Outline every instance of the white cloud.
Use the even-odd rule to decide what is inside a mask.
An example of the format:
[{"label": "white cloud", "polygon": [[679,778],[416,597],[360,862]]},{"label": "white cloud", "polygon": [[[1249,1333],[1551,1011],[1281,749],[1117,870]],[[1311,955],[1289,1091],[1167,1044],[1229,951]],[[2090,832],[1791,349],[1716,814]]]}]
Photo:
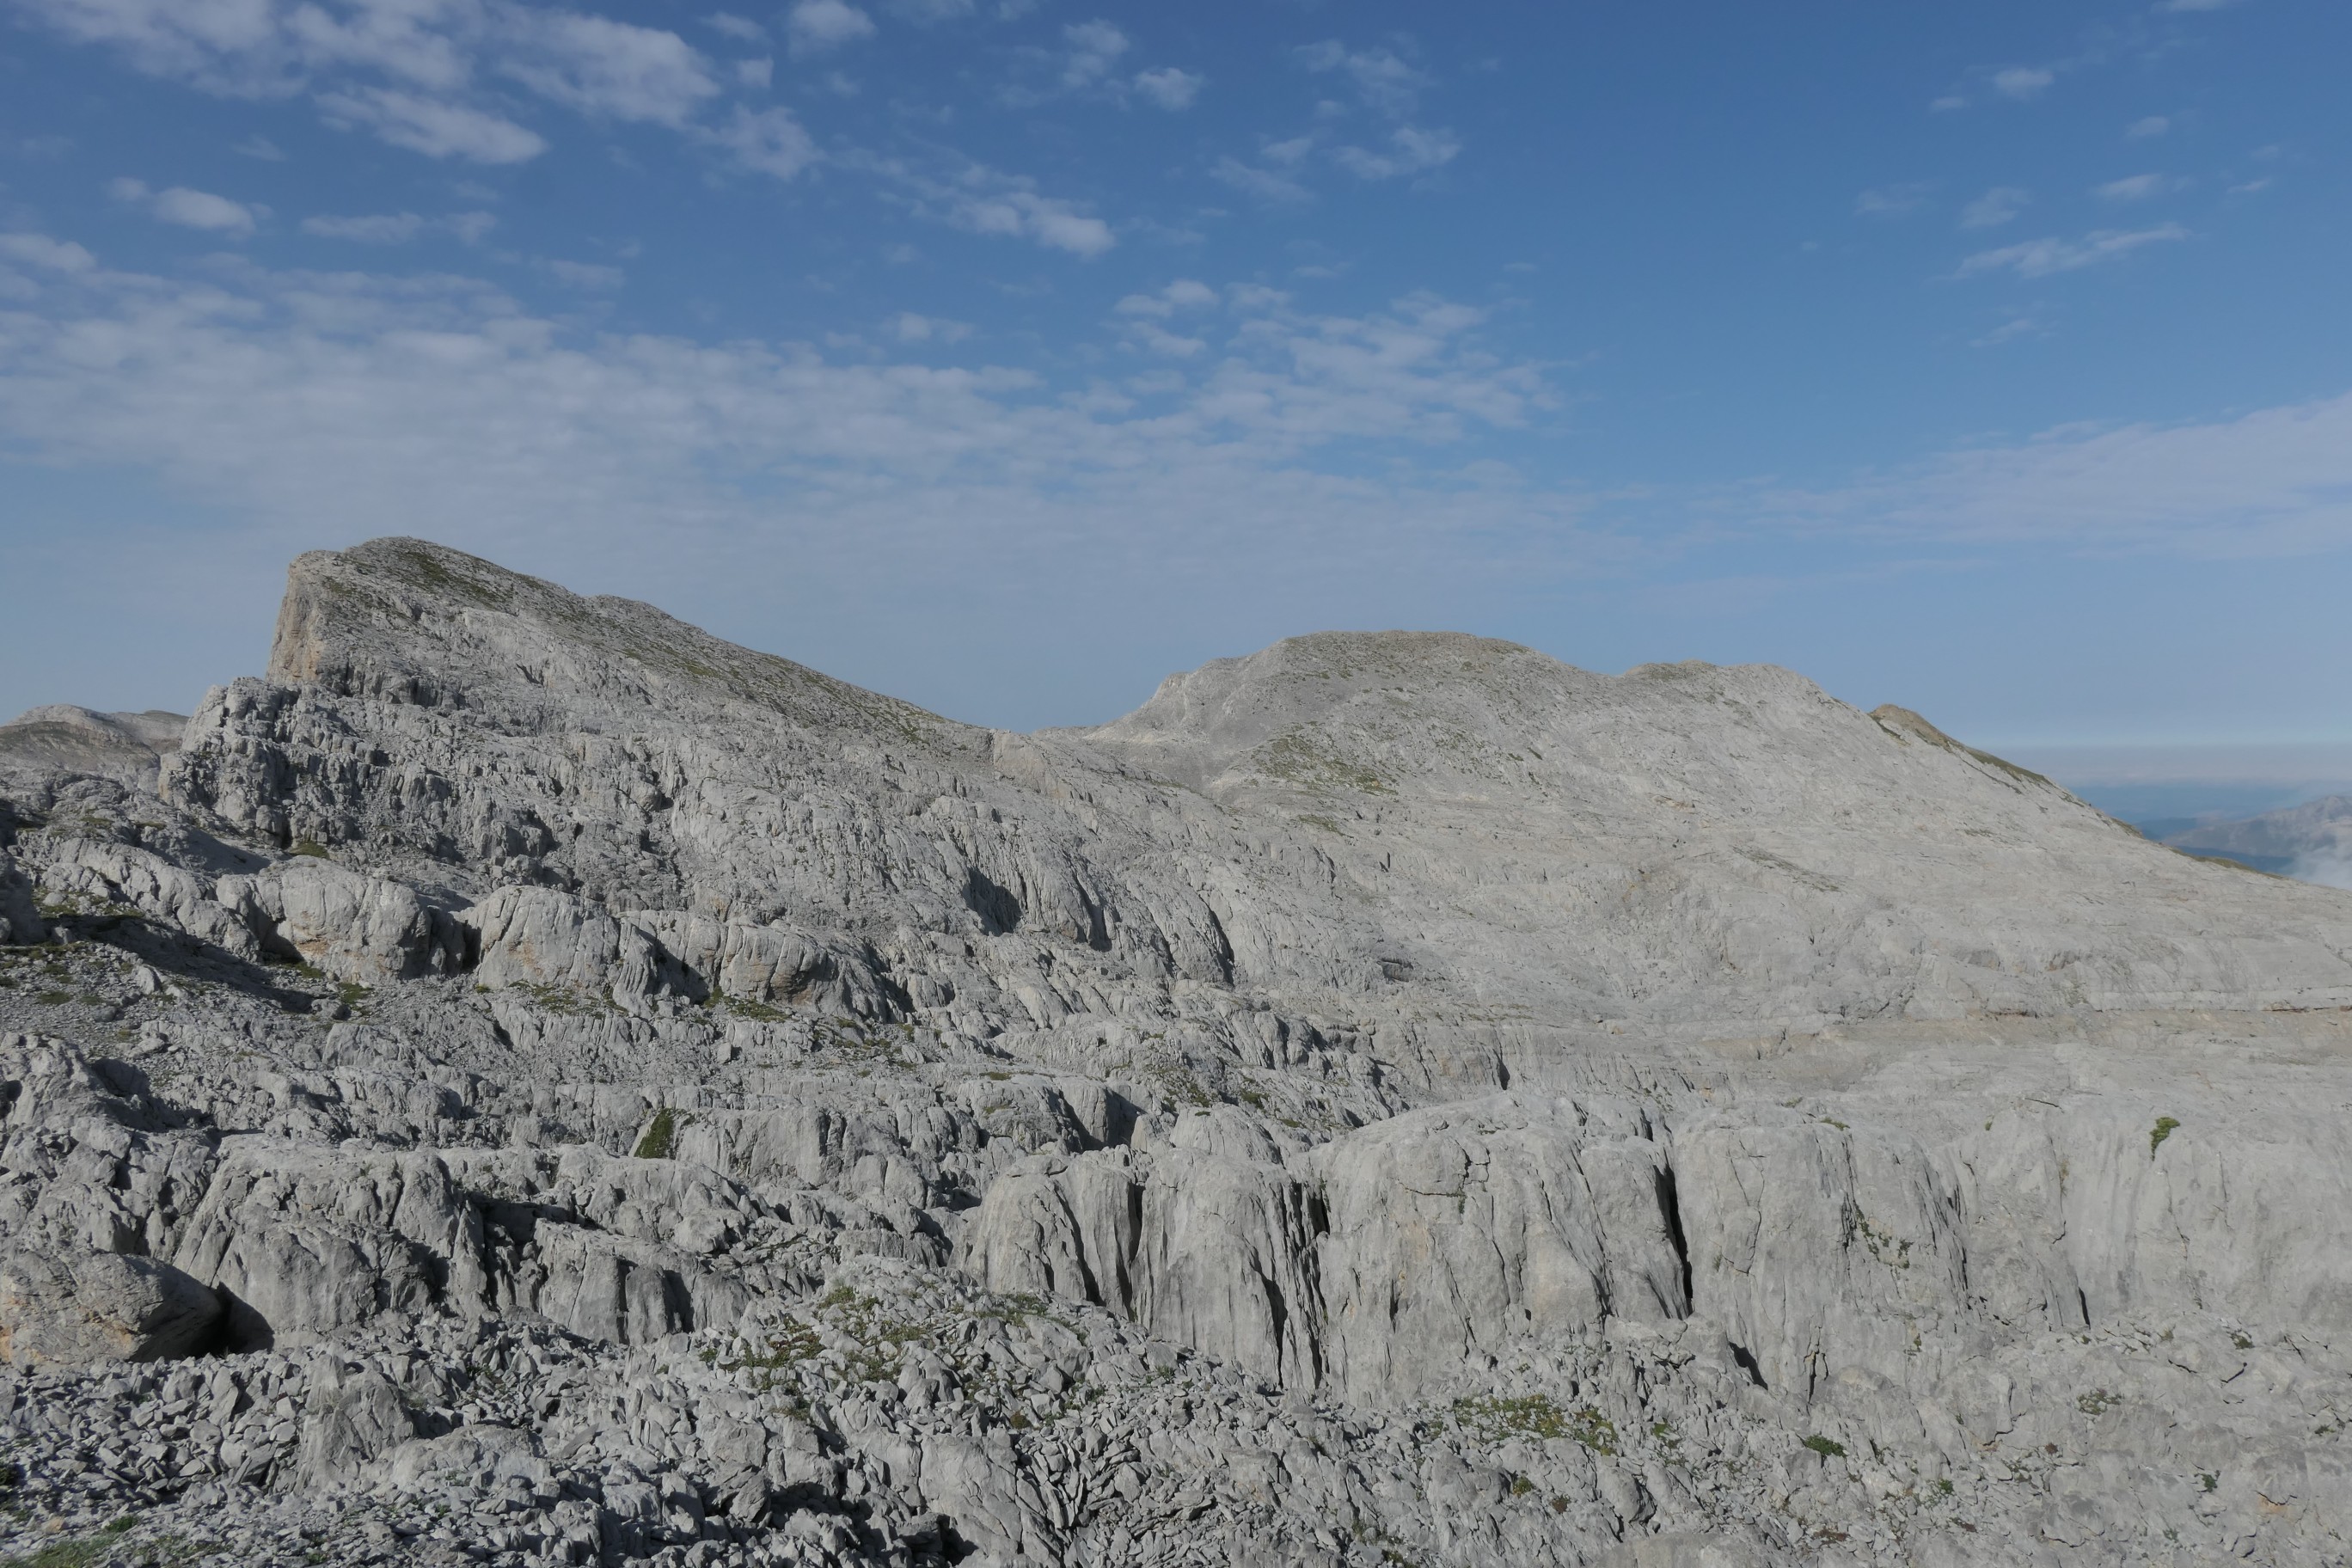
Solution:
[{"label": "white cloud", "polygon": [[1174,333],[1152,322],[1136,322],[1130,326],[1129,335],[1133,342],[1150,353],[1172,359],[1191,359],[1206,352],[1208,345],[1205,339]]},{"label": "white cloud", "polygon": [[2135,121],[2126,128],[2125,133],[2127,139],[2147,139],[2163,135],[2169,130],[2171,122],[2167,116],[2147,116]]},{"label": "white cloud", "polygon": [[1115,248],[1118,237],[1108,224],[1082,211],[1075,203],[1038,194],[1034,182],[972,163],[950,176],[930,173],[898,160],[853,152],[844,155],[844,163],[880,178],[919,215],[975,234],[1024,238],[1091,260]]},{"label": "white cloud", "polygon": [[1069,204],[1024,191],[1012,191],[996,195],[966,197],[954,205],[956,222],[979,233],[1022,236],[1090,260],[1114,248],[1117,240],[1108,223],[1078,212]]},{"label": "white cloud", "polygon": [[216,195],[177,186],[153,193],[137,179],[119,178],[110,183],[109,191],[117,199],[141,205],[157,221],[243,238],[254,233],[257,209]]},{"label": "white cloud", "polygon": [[1994,89],[2005,97],[2021,100],[2036,98],[2053,84],[2056,76],[2053,70],[2043,68],[2012,67],[1996,72],[1990,79]]},{"label": "white cloud", "polygon": [[495,215],[479,211],[453,214],[434,219],[407,212],[392,215],[338,216],[318,215],[302,220],[301,231],[313,237],[369,245],[392,245],[406,243],[430,232],[446,233],[469,245],[478,243],[497,223]]},{"label": "white cloud", "polygon": [[2093,194],[2101,199],[2111,202],[2135,202],[2162,194],[2169,185],[2164,175],[2154,174],[2144,174],[2105,183],[2095,187]]},{"label": "white cloud", "polygon": [[796,55],[816,54],[874,36],[876,26],[866,13],[843,0],[799,0],[787,16],[786,28],[792,48]]},{"label": "white cloud", "polygon": [[231,150],[239,155],[265,162],[284,162],[287,154],[267,137],[256,133],[236,144]]},{"label": "white cloud", "polygon": [[1099,19],[1065,26],[1064,35],[1068,49],[1061,70],[1061,85],[1069,89],[1084,89],[1104,79],[1131,44],[1124,33],[1112,23]]},{"label": "white cloud", "polygon": [[973,329],[970,324],[943,318],[932,317],[912,312],[901,312],[888,323],[887,331],[899,342],[908,344],[933,342],[954,343],[971,335]]},{"label": "white cloud", "polygon": [[1916,211],[1922,206],[1933,186],[1926,182],[1908,182],[1871,188],[1861,193],[1855,198],[1854,210],[1859,215],[1879,216],[1898,216]]},{"label": "white cloud", "polygon": [[415,213],[349,216],[316,216],[304,219],[300,226],[303,232],[313,237],[375,245],[403,244],[416,237],[426,227],[426,220]]},{"label": "white cloud", "polygon": [[2078,269],[2117,258],[2148,244],[2185,240],[2189,231],[2175,223],[2137,231],[2095,231],[2077,240],[2047,237],[1972,255],[1962,261],[1957,272],[1961,276],[2009,269],[2025,278],[2036,278]]},{"label": "white cloud", "polygon": [[1172,111],[1187,108],[1193,102],[1205,79],[1202,76],[1171,67],[1139,73],[1133,79],[1133,87],[1137,92],[1159,108]]},{"label": "white cloud", "polygon": [[[504,164],[528,161],[547,148],[539,133],[516,122],[483,85],[488,77],[517,81],[541,98],[592,117],[657,123],[683,129],[720,89],[709,61],[674,32],[521,0],[16,0],[19,6],[70,39],[116,47],[140,71],[182,80],[208,92],[247,97],[310,96],[331,124],[369,131],[392,144],[433,156]],[[721,13],[712,25],[733,37],[754,25]]]},{"label": "white cloud", "polygon": [[610,291],[618,289],[625,282],[625,275],[621,268],[604,265],[583,263],[562,259],[549,259],[541,264],[547,272],[567,287],[588,291]]},{"label": "white cloud", "polygon": [[1424,172],[1443,166],[1460,153],[1462,144],[1451,131],[1400,126],[1391,132],[1389,150],[1378,153],[1356,146],[1340,146],[1332,154],[1344,168],[1366,180],[1386,179]]},{"label": "white cloud", "polygon": [[1398,119],[1411,114],[1429,78],[1385,47],[1352,51],[1336,40],[1328,40],[1298,49],[1298,58],[1312,72],[1342,74],[1352,81],[1362,102],[1382,113]]},{"label": "white cloud", "polygon": [[1934,100],[1929,106],[1931,111],[1940,113],[1956,111],[1969,106],[1969,100],[1962,95],[1948,94]]},{"label": "white cloud", "polygon": [[704,25],[725,37],[742,42],[758,43],[766,37],[766,31],[759,23],[736,15],[722,12],[710,14],[703,18]]},{"label": "white cloud", "polygon": [[2352,395],[2201,423],[2060,427],[2023,442],[1948,454],[1906,472],[1832,492],[1781,496],[1769,510],[1783,518],[1823,525],[1978,543],[2021,542],[2070,549],[2168,552],[2199,557],[2269,556],[2341,548],[2352,533]]},{"label": "white cloud", "polygon": [[767,58],[740,59],[735,62],[734,70],[736,79],[740,85],[765,90],[772,82],[773,60]]},{"label": "white cloud", "polygon": [[92,271],[96,264],[93,255],[79,244],[65,242],[37,233],[0,233],[0,258],[60,273],[79,273]]},{"label": "white cloud", "polygon": [[1119,315],[1150,317],[1163,319],[1181,310],[1212,307],[1218,303],[1219,296],[1215,290],[1196,279],[1177,279],[1154,294],[1135,294],[1125,297],[1114,306],[1114,311]]},{"label": "white cloud", "polygon": [[364,127],[392,144],[436,158],[457,157],[490,165],[525,163],[546,151],[548,143],[536,133],[499,116],[457,104],[382,88],[320,94],[318,101],[331,124]]},{"label": "white cloud", "polygon": [[2031,202],[2030,193],[2019,187],[1999,186],[1989,190],[1964,207],[1959,220],[1962,228],[1978,229],[2000,226],[2015,219]]},{"label": "white cloud", "polygon": [[514,46],[499,68],[544,97],[587,115],[681,126],[703,101],[720,91],[702,56],[675,33],[619,23],[594,16],[516,8],[509,24]]},{"label": "white cloud", "polygon": [[[1480,312],[1419,296],[1361,316],[1297,315],[1266,294],[1191,355],[1166,359],[1147,407],[1118,385],[1080,386],[1066,400],[1024,368],[829,360],[814,346],[578,331],[524,312],[495,289],[455,278],[246,270],[188,282],[89,271],[43,280],[40,308],[0,310],[0,436],[17,462],[147,469],[173,498],[231,510],[256,529],[315,538],[322,516],[343,539],[418,527],[495,555],[519,539],[564,540],[566,552],[635,549],[657,527],[665,562],[791,558],[846,585],[872,579],[853,559],[906,552],[907,574],[938,574],[949,592],[1063,563],[1112,516],[1150,556],[1152,578],[1195,561],[1221,584],[1278,558],[1328,575],[1408,555],[1415,572],[1455,569],[1461,530],[1538,530],[1559,549],[1571,503],[1520,491],[1485,501],[1454,479],[1465,438],[1524,425],[1547,400],[1539,371],[1482,348]],[[1355,475],[1362,443],[1383,448],[1381,478]]]},{"label": "white cloud", "polygon": [[741,166],[782,179],[792,179],[817,160],[820,155],[813,139],[788,110],[777,108],[757,112],[738,104],[730,121],[716,132],[704,133],[707,139],[730,151]]},{"label": "white cloud", "polygon": [[1243,163],[1227,154],[1209,170],[1212,177],[1234,189],[1265,201],[1279,204],[1300,203],[1311,199],[1311,194],[1304,184],[1290,176]]},{"label": "white cloud", "polygon": [[2222,9],[2235,4],[2238,0],[2165,0],[2158,9],[2170,13],[2189,13],[2209,12]]},{"label": "white cloud", "polygon": [[2039,319],[2032,316],[2013,318],[1971,341],[1971,347],[1991,347],[2022,338],[2047,336],[2050,329]]}]

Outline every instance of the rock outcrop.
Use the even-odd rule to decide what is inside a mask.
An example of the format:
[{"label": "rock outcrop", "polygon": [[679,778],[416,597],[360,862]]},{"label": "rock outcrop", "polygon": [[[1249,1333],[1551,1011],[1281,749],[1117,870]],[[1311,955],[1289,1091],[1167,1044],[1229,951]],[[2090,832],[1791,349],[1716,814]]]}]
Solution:
[{"label": "rock outcrop", "polygon": [[69,749],[0,746],[0,1536],[53,1519],[73,1551],[164,1553],[206,1544],[278,1562],[1520,1564],[2340,1562],[2352,1548],[2352,897],[2175,853],[1901,708],[1859,713],[1785,670],[1681,665],[1590,675],[1509,645],[1439,634],[1319,634],[1170,679],[1142,709],[1105,727],[1015,735],[955,723],[615,600],[586,599],[437,546],[394,539],[296,562],[266,678],[218,687],[144,771]]}]

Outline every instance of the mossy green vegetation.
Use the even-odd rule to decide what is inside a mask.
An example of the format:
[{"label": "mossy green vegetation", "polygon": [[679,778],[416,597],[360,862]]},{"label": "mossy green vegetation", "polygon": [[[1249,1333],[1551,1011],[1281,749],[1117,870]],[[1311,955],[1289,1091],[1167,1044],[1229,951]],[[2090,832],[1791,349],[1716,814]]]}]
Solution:
[{"label": "mossy green vegetation", "polygon": [[1544,1394],[1518,1397],[1480,1396],[1457,1399],[1452,1407],[1455,1423],[1463,1430],[1488,1443],[1530,1437],[1541,1440],[1570,1438],[1600,1454],[1612,1456],[1619,1452],[1619,1436],[1612,1421],[1591,1405],[1570,1411]]},{"label": "mossy green vegetation", "polygon": [[641,1159],[666,1160],[672,1157],[677,1135],[691,1118],[666,1105],[658,1109],[634,1150],[635,1156]]}]

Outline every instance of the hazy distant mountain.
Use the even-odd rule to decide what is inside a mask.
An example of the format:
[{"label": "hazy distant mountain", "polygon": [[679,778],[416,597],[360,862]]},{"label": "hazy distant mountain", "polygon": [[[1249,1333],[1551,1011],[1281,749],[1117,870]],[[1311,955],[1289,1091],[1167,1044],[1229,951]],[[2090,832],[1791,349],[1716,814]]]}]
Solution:
[{"label": "hazy distant mountain", "polygon": [[2352,795],[2336,795],[2235,821],[2204,825],[2163,837],[2165,844],[2194,853],[2224,856],[2263,869],[2331,886],[2352,887]]},{"label": "hazy distant mountain", "polygon": [[36,707],[0,728],[0,761],[20,765],[61,767],[153,788],[163,756],[177,750],[187,716],[161,710],[140,712],[100,712],[68,703]]}]

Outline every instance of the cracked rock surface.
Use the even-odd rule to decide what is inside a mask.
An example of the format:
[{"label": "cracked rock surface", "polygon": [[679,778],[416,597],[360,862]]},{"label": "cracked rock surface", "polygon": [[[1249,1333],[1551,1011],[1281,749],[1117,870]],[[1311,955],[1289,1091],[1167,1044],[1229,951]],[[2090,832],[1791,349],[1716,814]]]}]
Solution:
[{"label": "cracked rock surface", "polygon": [[2352,895],[2177,855],[1902,709],[1858,713],[1782,669],[1678,665],[1593,676],[1513,646],[1440,634],[1316,635],[1178,677],[1116,723],[1022,736],[961,725],[613,599],[586,599],[433,544],[394,539],[295,563],[267,675],[218,687],[186,722],[53,708],[0,731],[0,1562],[313,1563],[1652,1565],[2352,1563]]}]

